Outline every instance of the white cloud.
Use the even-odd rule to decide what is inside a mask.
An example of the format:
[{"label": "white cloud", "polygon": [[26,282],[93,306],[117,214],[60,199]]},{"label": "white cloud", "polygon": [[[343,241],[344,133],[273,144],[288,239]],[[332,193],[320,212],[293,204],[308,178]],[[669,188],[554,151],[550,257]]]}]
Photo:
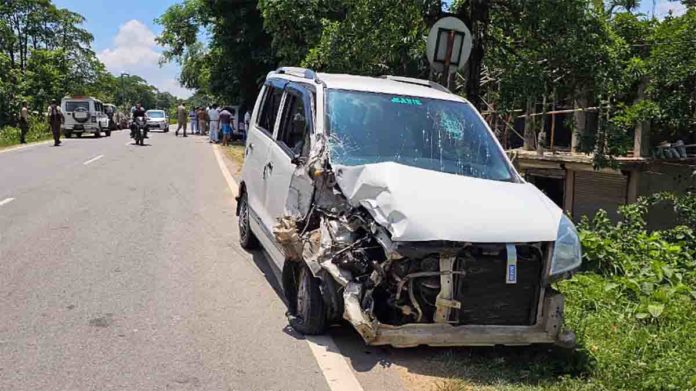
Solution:
[{"label": "white cloud", "polygon": [[162,91],[166,91],[180,97],[189,97],[193,92],[180,86],[176,78],[178,68],[171,65],[160,67],[161,49],[155,41],[155,34],[143,22],[136,20],[130,20],[121,26],[113,41],[114,46],[103,50],[97,54],[99,59],[103,62],[109,71],[116,75],[124,72],[140,76]]},{"label": "white cloud", "polygon": [[679,16],[683,15],[686,11],[686,6],[680,2],[676,1],[662,0],[656,4],[655,9],[655,16],[660,19],[662,19],[669,15],[670,11],[672,12],[672,16]]}]

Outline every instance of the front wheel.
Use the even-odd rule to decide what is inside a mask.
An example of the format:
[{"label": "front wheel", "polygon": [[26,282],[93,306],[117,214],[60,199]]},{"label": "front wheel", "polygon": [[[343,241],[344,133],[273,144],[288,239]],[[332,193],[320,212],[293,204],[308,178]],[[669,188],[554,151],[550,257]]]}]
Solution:
[{"label": "front wheel", "polygon": [[316,335],[324,333],[327,328],[326,306],[323,300],[320,288],[321,280],[313,276],[308,267],[302,262],[286,261],[282,270],[283,287],[288,304],[288,319],[291,327],[295,330],[306,335]]},{"label": "front wheel", "polygon": [[239,213],[238,220],[240,243],[241,247],[248,250],[258,248],[258,242],[250,227],[250,215],[247,194],[243,193],[239,200]]}]

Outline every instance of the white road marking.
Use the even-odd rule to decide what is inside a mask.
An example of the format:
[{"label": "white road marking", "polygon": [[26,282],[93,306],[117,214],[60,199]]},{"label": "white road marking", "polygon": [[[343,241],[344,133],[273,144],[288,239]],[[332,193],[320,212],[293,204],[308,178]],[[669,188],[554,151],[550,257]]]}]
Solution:
[{"label": "white road marking", "polygon": [[[363,391],[362,387],[331,336],[325,335],[323,336],[306,336],[305,339],[320,369],[328,384],[331,391]],[[229,188],[235,197],[239,194],[239,186],[232,176],[224,162],[220,146],[213,145],[215,156],[224,178],[227,183]]]},{"label": "white road marking", "polygon": [[7,149],[0,150],[0,154],[3,153],[22,150],[34,147],[41,145],[44,145],[53,142],[53,140],[49,140],[49,141],[38,142],[25,145],[21,145],[13,147],[5,148]]},{"label": "white road marking", "polygon": [[8,204],[16,199],[14,198],[7,198],[1,201],[0,202],[0,206],[2,206]]},{"label": "white road marking", "polygon": [[84,165],[88,165],[104,157],[104,155],[99,155],[83,163]]},{"label": "white road marking", "polygon": [[239,193],[239,189],[238,185],[225,165],[220,146],[214,145],[214,150],[216,159],[222,172],[224,178],[233,194],[234,197],[237,197]]}]

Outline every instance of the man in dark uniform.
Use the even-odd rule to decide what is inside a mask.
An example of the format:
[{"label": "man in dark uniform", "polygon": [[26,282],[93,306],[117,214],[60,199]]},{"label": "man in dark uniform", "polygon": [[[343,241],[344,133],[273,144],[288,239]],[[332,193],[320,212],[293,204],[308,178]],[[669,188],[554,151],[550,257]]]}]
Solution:
[{"label": "man in dark uniform", "polygon": [[49,107],[47,116],[50,128],[53,134],[54,142],[54,146],[59,146],[61,143],[60,139],[61,127],[64,122],[64,116],[61,110],[57,105],[57,101],[54,99]]},{"label": "man in dark uniform", "polygon": [[29,128],[29,120],[28,101],[22,102],[22,107],[20,113],[19,121],[20,135],[20,144],[26,144],[26,136],[28,132]]}]

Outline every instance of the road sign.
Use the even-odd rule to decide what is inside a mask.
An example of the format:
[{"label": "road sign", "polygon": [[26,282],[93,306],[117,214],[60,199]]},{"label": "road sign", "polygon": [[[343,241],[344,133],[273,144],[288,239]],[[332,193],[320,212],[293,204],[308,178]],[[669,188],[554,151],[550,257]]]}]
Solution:
[{"label": "road sign", "polygon": [[463,68],[470,55],[472,47],[472,36],[470,31],[463,21],[454,17],[445,17],[436,22],[431,29],[428,37],[426,46],[427,56],[433,70],[442,73],[448,69],[448,73],[452,73]]}]

